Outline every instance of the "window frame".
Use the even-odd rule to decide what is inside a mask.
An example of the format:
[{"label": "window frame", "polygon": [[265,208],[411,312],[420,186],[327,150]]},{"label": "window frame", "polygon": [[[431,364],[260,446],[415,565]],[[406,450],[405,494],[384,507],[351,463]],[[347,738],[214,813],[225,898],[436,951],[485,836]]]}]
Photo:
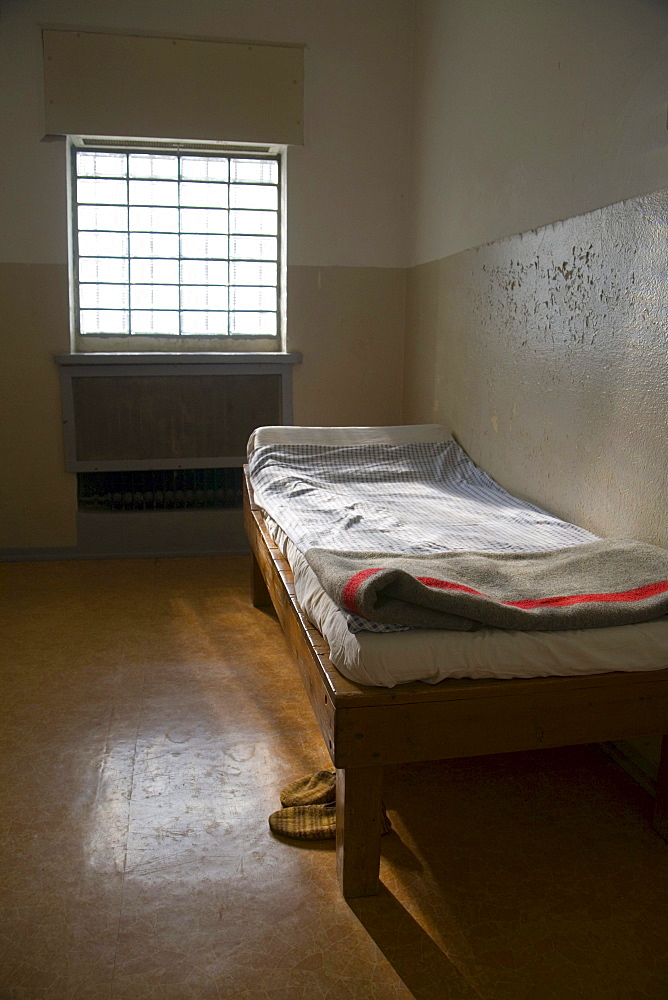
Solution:
[{"label": "window frame", "polygon": [[[254,144],[197,142],[147,139],[122,139],[113,137],[67,136],[67,186],[68,190],[69,270],[71,349],[75,353],[115,352],[142,353],[160,352],[164,353],[241,352],[259,353],[270,352],[286,352],[286,146]],[[168,155],[219,156],[228,160],[235,158],[273,160],[278,166],[277,245],[277,313],[277,332],[275,336],[259,334],[148,334],[82,333],[80,329],[79,295],[80,289],[78,239],[79,234],[76,155],[81,152],[152,153]]]}]

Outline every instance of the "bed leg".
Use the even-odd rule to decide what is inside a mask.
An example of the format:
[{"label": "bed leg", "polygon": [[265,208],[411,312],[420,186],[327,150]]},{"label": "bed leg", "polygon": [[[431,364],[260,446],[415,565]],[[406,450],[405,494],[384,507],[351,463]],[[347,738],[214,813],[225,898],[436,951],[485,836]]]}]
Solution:
[{"label": "bed leg", "polygon": [[347,898],[377,895],[380,858],[382,795],[382,766],[337,769],[336,843],[337,873],[343,895]]},{"label": "bed leg", "polygon": [[251,553],[251,598],[253,606],[257,608],[270,607],[272,603],[270,595],[261,570],[254,553]]},{"label": "bed leg", "polygon": [[658,835],[668,842],[668,735],[663,736],[657,784],[652,827]]}]

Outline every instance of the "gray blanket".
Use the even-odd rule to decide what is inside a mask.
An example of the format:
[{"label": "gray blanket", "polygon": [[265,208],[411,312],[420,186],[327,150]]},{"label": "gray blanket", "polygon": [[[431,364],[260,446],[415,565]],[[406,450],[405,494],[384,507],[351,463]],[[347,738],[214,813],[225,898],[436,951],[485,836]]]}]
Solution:
[{"label": "gray blanket", "polygon": [[606,539],[546,552],[520,553],[480,552],[449,552],[420,556],[335,551],[311,547],[305,555],[326,592],[341,607],[371,621],[416,627],[473,630],[486,626],[525,630],[561,630],[639,623],[668,613],[668,550],[625,539]]}]

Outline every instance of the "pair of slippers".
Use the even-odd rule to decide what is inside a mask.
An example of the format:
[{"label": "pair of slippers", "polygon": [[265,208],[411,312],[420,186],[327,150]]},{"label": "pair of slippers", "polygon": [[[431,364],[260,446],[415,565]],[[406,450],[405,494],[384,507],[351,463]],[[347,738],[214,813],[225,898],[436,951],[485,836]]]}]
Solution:
[{"label": "pair of slippers", "polygon": [[[269,826],[274,833],[284,837],[303,840],[317,840],[336,839],[336,771],[322,770],[293,781],[281,791],[280,800],[283,808],[269,816]],[[383,806],[382,825],[382,834],[390,833],[391,824]]]}]

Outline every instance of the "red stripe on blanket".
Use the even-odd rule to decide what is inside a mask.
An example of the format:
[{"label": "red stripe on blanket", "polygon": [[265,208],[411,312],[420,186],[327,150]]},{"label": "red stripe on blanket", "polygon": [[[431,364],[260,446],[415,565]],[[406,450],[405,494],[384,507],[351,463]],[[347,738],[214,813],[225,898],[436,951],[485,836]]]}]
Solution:
[{"label": "red stripe on blanket", "polygon": [[[646,599],[668,591],[668,581],[659,581],[654,583],[646,585],[626,591],[549,597],[540,599],[526,599],[519,601],[508,601],[498,602],[505,605],[529,610],[540,607],[563,607],[579,603],[596,602],[627,602]],[[489,599],[487,595],[466,586],[429,577],[417,577],[418,581],[430,587],[447,590],[457,590],[478,595]]]},{"label": "red stripe on blanket", "polygon": [[341,597],[343,606],[353,613],[358,614],[356,599],[357,592],[361,584],[371,576],[381,571],[381,568],[371,568],[360,571],[352,576],[346,583],[342,591]]},{"label": "red stripe on blanket", "polygon": [[487,596],[476,590],[467,586],[449,581],[446,581],[430,577],[416,577],[417,580],[427,586],[445,590],[455,590],[473,594],[485,597]]}]

